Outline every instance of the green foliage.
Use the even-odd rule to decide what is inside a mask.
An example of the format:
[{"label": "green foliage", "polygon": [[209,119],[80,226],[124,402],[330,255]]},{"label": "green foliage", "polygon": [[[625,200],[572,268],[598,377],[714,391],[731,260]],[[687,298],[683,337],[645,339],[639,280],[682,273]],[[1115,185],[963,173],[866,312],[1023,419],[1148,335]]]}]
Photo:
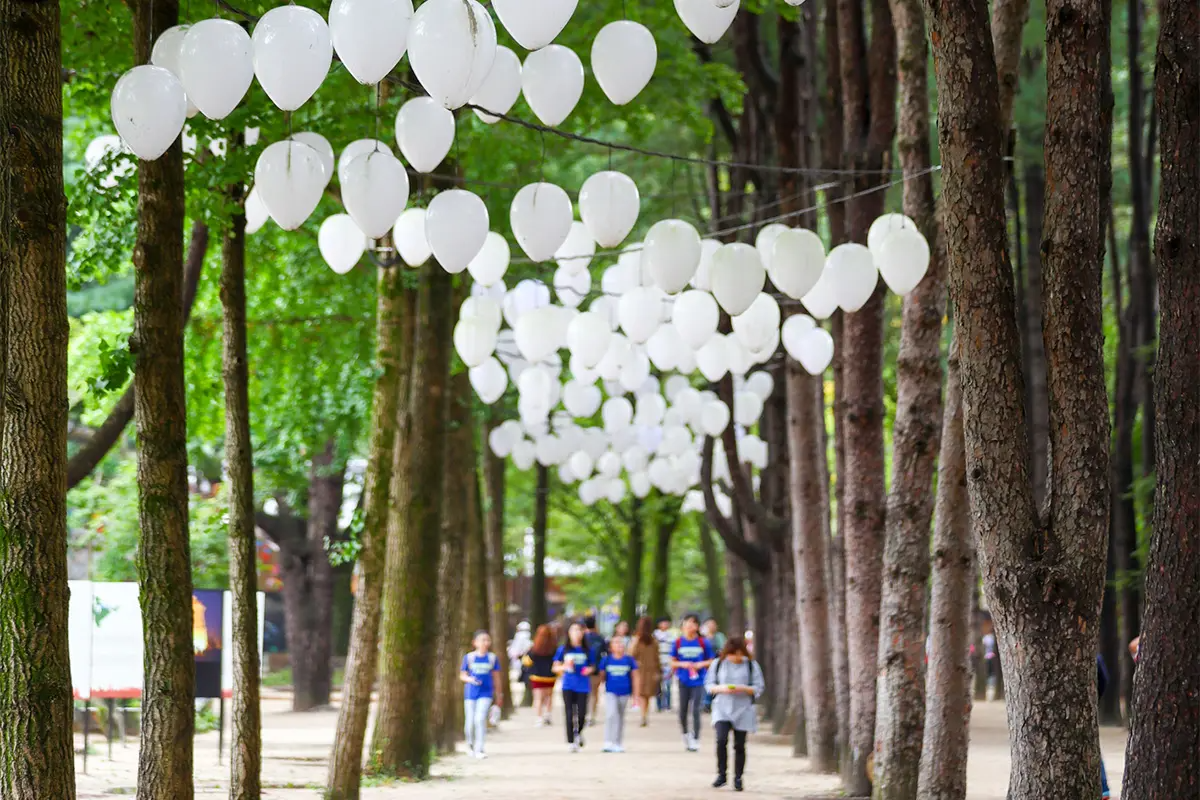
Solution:
[{"label": "green foliage", "polygon": [[87,385],[93,396],[101,397],[122,387],[131,377],[135,360],[128,346],[128,339],[113,344],[107,341],[101,341],[99,347],[99,375],[88,379]]}]

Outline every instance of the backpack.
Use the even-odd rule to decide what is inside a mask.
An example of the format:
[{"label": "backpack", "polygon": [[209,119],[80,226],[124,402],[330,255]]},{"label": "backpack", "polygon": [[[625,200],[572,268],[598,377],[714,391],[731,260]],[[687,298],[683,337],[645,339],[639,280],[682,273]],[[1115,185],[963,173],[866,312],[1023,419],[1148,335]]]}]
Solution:
[{"label": "backpack", "polygon": [[598,667],[602,658],[608,654],[607,643],[603,636],[597,633],[589,631],[585,635],[584,646],[594,666]]},{"label": "backpack", "polygon": [[[704,637],[698,635],[697,638],[702,648],[708,647],[709,646]],[[683,637],[678,637],[675,641],[674,647],[672,651],[673,652],[678,649],[678,648],[683,641]]]},{"label": "backpack", "polygon": [[[720,657],[712,668],[714,671],[714,681],[719,684],[720,682],[720,668],[724,660],[724,657]],[[753,678],[753,673],[755,665],[753,657],[747,656],[747,662],[749,666],[751,681]],[[757,697],[753,695],[750,695],[751,703],[752,705],[756,704]]]}]

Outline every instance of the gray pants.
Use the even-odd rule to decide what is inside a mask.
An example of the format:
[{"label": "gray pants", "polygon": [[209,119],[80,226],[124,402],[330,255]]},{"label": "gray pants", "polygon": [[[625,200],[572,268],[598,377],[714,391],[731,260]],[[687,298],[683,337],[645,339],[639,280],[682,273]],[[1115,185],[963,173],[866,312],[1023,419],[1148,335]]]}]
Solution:
[{"label": "gray pants", "polygon": [[614,695],[606,692],[605,697],[606,708],[605,727],[605,741],[612,744],[623,745],[624,719],[629,699],[628,695]]},{"label": "gray pants", "polygon": [[465,736],[468,747],[473,753],[483,753],[488,723],[488,716],[493,698],[487,697],[473,700],[464,700]]}]

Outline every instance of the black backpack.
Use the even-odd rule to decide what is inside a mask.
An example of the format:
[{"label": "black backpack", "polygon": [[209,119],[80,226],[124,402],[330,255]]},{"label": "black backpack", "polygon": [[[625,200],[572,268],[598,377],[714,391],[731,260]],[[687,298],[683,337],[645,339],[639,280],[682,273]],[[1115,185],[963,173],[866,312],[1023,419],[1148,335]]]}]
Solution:
[{"label": "black backpack", "polygon": [[[715,683],[720,683],[720,668],[725,659],[722,655],[713,667],[715,678]],[[754,662],[753,657],[747,655],[747,663],[749,666],[751,682],[753,678]],[[757,698],[755,695],[750,695],[752,705],[756,704]]]}]

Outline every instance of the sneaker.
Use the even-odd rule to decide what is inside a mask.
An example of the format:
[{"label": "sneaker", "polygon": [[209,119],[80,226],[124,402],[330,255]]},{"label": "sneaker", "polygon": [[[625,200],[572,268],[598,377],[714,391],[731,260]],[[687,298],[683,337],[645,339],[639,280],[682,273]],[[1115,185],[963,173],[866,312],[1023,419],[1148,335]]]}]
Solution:
[{"label": "sneaker", "polygon": [[624,753],[626,749],[622,746],[617,744],[613,744],[612,752],[617,753]]},{"label": "sneaker", "polygon": [[551,716],[548,712],[543,719],[544,725],[550,726],[552,722]]},{"label": "sneaker", "polygon": [[578,746],[581,748],[585,746],[585,741],[582,729],[576,735]]},{"label": "sneaker", "polygon": [[640,724],[641,725],[639,726],[644,728],[648,726],[648,721],[645,719],[643,719]]},{"label": "sneaker", "polygon": [[592,727],[596,725],[596,719],[593,717],[587,720],[587,727]]},{"label": "sneaker", "polygon": [[683,741],[686,750],[691,750],[691,738],[689,734],[684,733],[682,736]]},{"label": "sneaker", "polygon": [[481,750],[475,753],[475,758],[479,760],[485,760],[487,757],[487,753]]},{"label": "sneaker", "polygon": [[699,750],[699,741],[698,737],[691,736],[693,737],[689,737],[688,746],[687,750],[694,752]]},{"label": "sneaker", "polygon": [[472,746],[468,746],[466,753],[469,758],[476,758],[476,752]]},{"label": "sneaker", "polygon": [[575,753],[579,753],[579,745],[576,743],[570,743],[569,748],[570,752]]},{"label": "sneaker", "polygon": [[740,792],[743,791],[743,784],[741,776],[735,776],[733,785],[734,791]]},{"label": "sneaker", "polygon": [[713,788],[721,788],[727,784],[727,778],[723,775],[718,775],[712,784]]},{"label": "sneaker", "polygon": [[606,742],[602,748],[602,752],[608,753],[615,752],[614,747],[610,742]]}]

